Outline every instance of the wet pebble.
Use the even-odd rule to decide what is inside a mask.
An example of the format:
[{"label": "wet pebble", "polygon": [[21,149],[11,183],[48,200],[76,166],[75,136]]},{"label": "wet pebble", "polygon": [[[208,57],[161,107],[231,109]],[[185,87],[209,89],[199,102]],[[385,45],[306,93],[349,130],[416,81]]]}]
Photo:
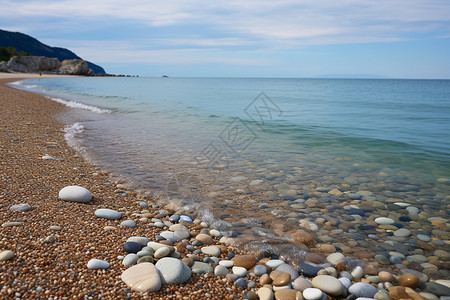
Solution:
[{"label": "wet pebble", "polygon": [[24,203],[20,204],[12,205],[10,208],[10,210],[15,211],[22,212],[26,212],[31,210],[31,206],[29,204]]}]

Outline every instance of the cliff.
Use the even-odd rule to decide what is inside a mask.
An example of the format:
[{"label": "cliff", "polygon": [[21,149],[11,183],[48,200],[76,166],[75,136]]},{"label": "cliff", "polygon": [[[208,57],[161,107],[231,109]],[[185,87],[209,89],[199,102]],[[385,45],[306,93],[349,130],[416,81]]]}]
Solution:
[{"label": "cliff", "polygon": [[35,73],[41,72],[50,74],[73,75],[82,75],[89,76],[94,75],[94,71],[88,67],[88,62],[78,59],[68,59],[61,62],[56,58],[51,58],[40,56],[13,56],[7,63],[6,61],[0,62],[0,72],[12,72]]},{"label": "cliff", "polygon": [[[24,51],[33,55],[34,56],[43,56],[49,58],[56,58],[60,61],[68,60],[82,60],[81,58],[71,51],[65,48],[53,47],[46,45],[42,43],[36,39],[28,35],[22,33],[16,32],[11,32],[0,29],[0,47],[12,47],[16,48],[18,52]],[[95,74],[106,74],[105,70],[101,67],[93,63],[86,61],[88,68],[92,69]]]}]

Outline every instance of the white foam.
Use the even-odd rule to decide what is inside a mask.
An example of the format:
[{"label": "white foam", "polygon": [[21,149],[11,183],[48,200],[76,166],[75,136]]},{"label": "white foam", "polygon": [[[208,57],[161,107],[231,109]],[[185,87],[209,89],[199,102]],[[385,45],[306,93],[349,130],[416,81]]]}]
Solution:
[{"label": "white foam", "polygon": [[91,111],[97,113],[109,113],[110,111],[111,110],[104,109],[94,106],[92,106],[77,102],[73,101],[70,101],[59,98],[51,98],[52,100],[65,105],[72,108],[77,108]]},{"label": "white foam", "polygon": [[78,150],[82,150],[80,148],[80,143],[76,140],[76,135],[81,133],[84,131],[84,127],[81,123],[77,122],[70,126],[68,126],[63,130],[66,132],[64,136],[69,146],[74,148]]}]

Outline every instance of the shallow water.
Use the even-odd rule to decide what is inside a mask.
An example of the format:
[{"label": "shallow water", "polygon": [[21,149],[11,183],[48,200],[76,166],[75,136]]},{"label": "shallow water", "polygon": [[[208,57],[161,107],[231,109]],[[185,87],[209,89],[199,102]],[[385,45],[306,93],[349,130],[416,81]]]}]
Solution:
[{"label": "shallow water", "polygon": [[[40,80],[26,80],[15,86],[46,94],[74,108],[69,119],[68,134],[71,145],[77,147],[94,162],[122,177],[132,181],[137,189],[151,189],[154,197],[162,202],[173,202],[187,210],[199,212],[202,217],[223,230],[236,230],[243,236],[255,236],[272,244],[291,242],[290,231],[303,227],[313,231],[319,241],[336,241],[360,246],[375,245],[379,242],[366,238],[369,233],[363,226],[367,219],[385,215],[397,218],[410,215],[406,209],[391,205],[395,202],[404,202],[417,207],[422,214],[411,222],[418,222],[424,232],[431,233],[429,216],[448,218],[450,165],[450,80],[288,79],[186,78],[60,78]],[[377,235],[391,240],[392,232],[388,230]],[[350,199],[348,193],[358,193],[360,197]],[[410,221],[399,225],[410,228]],[[330,192],[337,188],[343,195]],[[400,239],[393,239],[403,243],[411,243]]]}]

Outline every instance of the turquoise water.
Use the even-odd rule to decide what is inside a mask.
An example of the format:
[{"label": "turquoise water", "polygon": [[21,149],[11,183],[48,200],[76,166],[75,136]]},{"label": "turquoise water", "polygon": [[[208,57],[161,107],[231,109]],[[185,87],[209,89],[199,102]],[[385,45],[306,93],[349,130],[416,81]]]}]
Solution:
[{"label": "turquoise water", "polygon": [[[338,206],[348,198],[331,196],[326,192],[336,187],[345,194],[361,191],[364,200],[386,203],[392,198],[414,205],[432,215],[448,216],[450,164],[450,80],[289,79],[197,78],[59,78],[23,81],[15,86],[44,94],[75,108],[65,118],[68,141],[93,161],[121,177],[131,180],[136,188],[151,190],[154,198],[162,202],[173,202],[187,210],[194,208],[227,228],[247,228],[241,224],[262,224],[274,218],[285,221],[288,229],[303,219],[314,220],[314,210],[304,203],[309,199],[316,199],[332,208],[323,218],[338,218],[349,209]],[[258,209],[263,203],[268,209]]]}]

